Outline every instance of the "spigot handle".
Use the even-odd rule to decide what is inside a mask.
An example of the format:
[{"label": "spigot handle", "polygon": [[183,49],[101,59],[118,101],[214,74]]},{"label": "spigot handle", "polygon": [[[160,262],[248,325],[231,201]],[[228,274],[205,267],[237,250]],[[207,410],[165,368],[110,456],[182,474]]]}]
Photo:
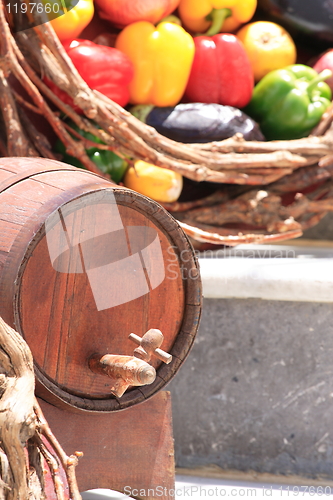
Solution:
[{"label": "spigot handle", "polygon": [[134,350],[134,356],[147,362],[149,362],[152,356],[155,356],[162,361],[168,365],[172,360],[172,355],[159,348],[163,344],[164,337],[161,331],[157,329],[150,329],[144,334],[142,338],[132,332],[129,336],[129,339],[136,343],[139,347]]}]

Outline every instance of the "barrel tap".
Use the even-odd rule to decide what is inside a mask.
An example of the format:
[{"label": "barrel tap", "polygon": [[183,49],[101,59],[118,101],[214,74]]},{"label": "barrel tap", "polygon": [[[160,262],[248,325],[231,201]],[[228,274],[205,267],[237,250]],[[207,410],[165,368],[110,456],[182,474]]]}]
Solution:
[{"label": "barrel tap", "polygon": [[128,338],[138,345],[134,350],[133,356],[109,354],[105,354],[104,356],[94,355],[89,359],[89,367],[95,373],[106,375],[112,380],[111,393],[118,398],[122,396],[129,386],[140,386],[152,384],[156,378],[156,372],[153,366],[148,364],[153,355],[168,365],[172,360],[172,356],[168,353],[160,349],[164,339],[162,332],[157,329],[150,329],[144,334],[142,338],[132,332]]}]

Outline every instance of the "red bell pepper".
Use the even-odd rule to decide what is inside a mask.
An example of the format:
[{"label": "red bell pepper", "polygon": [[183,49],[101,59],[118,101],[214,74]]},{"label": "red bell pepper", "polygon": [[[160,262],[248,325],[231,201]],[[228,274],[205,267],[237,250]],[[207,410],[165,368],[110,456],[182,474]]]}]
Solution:
[{"label": "red bell pepper", "polygon": [[211,37],[203,36],[194,37],[195,47],[195,54],[193,63],[185,94],[186,100],[193,102],[216,103],[241,108],[248,104],[251,99],[254,86],[254,81],[253,72],[248,57],[242,44],[234,35],[230,34],[221,33]]},{"label": "red bell pepper", "polygon": [[[108,97],[115,102],[124,107],[129,101],[129,93],[128,86],[134,75],[134,68],[132,63],[128,57],[118,49],[96,44],[88,40],[77,39],[63,42],[63,46],[83,79],[91,89],[97,90]],[[46,78],[46,82],[57,96],[61,98],[66,104],[70,104],[76,111],[80,111],[74,104],[72,98],[56,86],[53,82]]]},{"label": "red bell pepper", "polygon": [[95,0],[98,10],[100,18],[108,20],[113,25],[119,28],[123,28],[128,25],[140,21],[147,21],[153,24],[155,24],[172,13],[178,6],[180,0],[113,0]]}]

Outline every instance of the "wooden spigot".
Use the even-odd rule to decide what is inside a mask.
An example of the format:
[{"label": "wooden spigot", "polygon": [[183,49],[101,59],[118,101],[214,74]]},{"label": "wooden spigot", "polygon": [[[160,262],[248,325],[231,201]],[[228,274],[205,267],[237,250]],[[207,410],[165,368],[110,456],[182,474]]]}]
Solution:
[{"label": "wooden spigot", "polygon": [[157,329],[150,329],[144,334],[142,338],[132,332],[129,336],[129,339],[136,343],[139,347],[134,350],[134,356],[147,362],[149,362],[153,355],[162,361],[168,364],[172,361],[172,355],[159,348],[163,344],[164,337],[161,331]]},{"label": "wooden spigot", "polygon": [[147,363],[133,356],[117,355],[106,354],[102,357],[99,355],[95,355],[89,359],[89,366],[92,372],[108,376],[112,380],[112,384],[110,388],[111,393],[118,397],[122,396],[129,386],[138,386],[147,385],[153,383],[156,377],[156,372],[154,368]]},{"label": "wooden spigot", "polygon": [[103,356],[97,355],[92,356],[89,361],[89,366],[92,372],[108,376],[112,382],[110,389],[111,393],[118,398],[122,396],[129,386],[139,386],[148,385],[154,382],[156,377],[156,372],[154,368],[148,364],[152,355],[168,364],[172,361],[172,356],[159,348],[162,343],[164,338],[160,330],[152,329],[144,334],[142,338],[132,333],[128,337],[140,346],[134,350],[134,356],[118,355],[107,354]]}]

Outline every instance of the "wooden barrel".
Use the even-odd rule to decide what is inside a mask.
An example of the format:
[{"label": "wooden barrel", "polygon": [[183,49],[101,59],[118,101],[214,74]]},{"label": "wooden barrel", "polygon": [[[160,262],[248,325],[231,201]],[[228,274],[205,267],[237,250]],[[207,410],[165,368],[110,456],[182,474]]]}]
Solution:
[{"label": "wooden barrel", "polygon": [[[37,395],[55,405],[77,411],[117,411],[144,401],[166,385],[180,367],[192,346],[198,326],[201,310],[201,283],[197,261],[189,241],[173,217],[158,204],[146,197],[110,182],[100,176],[56,161],[36,158],[0,158],[0,315],[24,337],[31,349],[35,364]],[[164,335],[162,349],[173,355],[172,362],[167,365],[156,358],[150,362],[156,370],[156,379],[152,384],[139,387],[130,387],[120,399],[110,394],[110,381],[104,375],[93,373],[88,362],[92,355],[116,354],[132,356],[135,346],[128,338],[131,333],[141,336],[151,328],[160,329]]]}]

